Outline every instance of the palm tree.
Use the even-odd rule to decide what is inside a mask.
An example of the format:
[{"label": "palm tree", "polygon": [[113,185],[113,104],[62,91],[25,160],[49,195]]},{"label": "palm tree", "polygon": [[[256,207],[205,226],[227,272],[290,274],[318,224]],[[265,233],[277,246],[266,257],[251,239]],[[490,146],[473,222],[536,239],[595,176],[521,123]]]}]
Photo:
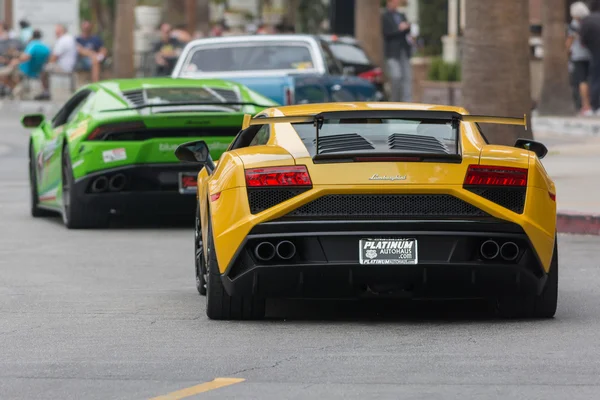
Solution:
[{"label": "palm tree", "polygon": [[566,10],[565,0],[543,0],[542,5],[543,45],[544,50],[543,63],[543,81],[538,110],[541,115],[573,115],[575,111],[570,85],[568,69],[568,53],[565,49],[566,34],[565,30]]},{"label": "palm tree", "polygon": [[383,66],[383,36],[381,26],[381,7],[379,1],[367,0],[355,0],[355,34],[357,39],[375,64],[379,66]]},{"label": "palm tree", "polygon": [[134,77],[135,73],[134,62],[134,50],[133,27],[135,26],[134,9],[136,5],[136,0],[118,0],[116,7],[116,12],[114,50],[114,73],[116,78],[129,78]]},{"label": "palm tree", "polygon": [[[530,112],[532,103],[531,99],[528,34],[529,5],[527,1],[519,0],[466,0],[466,25],[463,41],[462,72],[463,78],[462,90],[463,104],[470,113],[501,116],[512,116],[519,117]],[[494,144],[513,145],[518,137],[532,138],[531,130],[525,131],[520,126],[496,125],[482,125],[486,137]]]}]

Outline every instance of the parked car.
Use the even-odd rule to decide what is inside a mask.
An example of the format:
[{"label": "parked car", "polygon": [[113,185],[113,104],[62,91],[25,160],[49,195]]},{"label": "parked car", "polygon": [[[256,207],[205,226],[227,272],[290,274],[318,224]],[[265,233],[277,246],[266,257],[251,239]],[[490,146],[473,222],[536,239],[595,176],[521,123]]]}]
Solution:
[{"label": "parked car", "polygon": [[68,100],[50,121],[42,114],[24,115],[22,125],[32,129],[29,142],[29,162],[32,216],[38,217],[59,212],[68,228],[95,228],[107,225],[111,214],[168,214],[193,215],[195,206],[197,166],[182,166],[172,152],[177,146],[194,138],[207,140],[211,147],[211,157],[218,159],[241,128],[245,113],[254,114],[277,103],[236,83],[214,80],[175,80],[168,78],[114,80],[91,84],[81,88]]},{"label": "parked car", "polygon": [[172,73],[172,78],[216,78],[238,82],[282,105],[331,102],[366,101],[382,100],[382,94],[372,82],[353,75],[346,71],[324,40],[318,36],[291,34],[289,35],[249,35],[205,38],[192,41],[184,49]]},{"label": "parked car", "polygon": [[360,77],[369,81],[375,85],[381,93],[384,93],[384,77],[383,70],[372,61],[360,44],[356,38],[350,36],[340,37],[336,35],[321,35],[321,39],[325,41],[336,58],[342,65],[346,73]]}]

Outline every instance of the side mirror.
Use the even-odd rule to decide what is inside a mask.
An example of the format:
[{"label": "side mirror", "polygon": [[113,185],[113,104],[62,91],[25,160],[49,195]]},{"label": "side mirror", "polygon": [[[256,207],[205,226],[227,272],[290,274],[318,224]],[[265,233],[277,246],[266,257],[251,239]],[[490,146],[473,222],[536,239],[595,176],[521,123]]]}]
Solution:
[{"label": "side mirror", "polygon": [[346,66],[344,67],[343,68],[343,75],[348,76],[352,76],[356,75],[356,70],[354,67],[350,66]]},{"label": "side mirror", "polygon": [[180,161],[203,164],[210,171],[214,170],[215,165],[212,159],[209,151],[208,146],[205,141],[194,141],[179,145],[175,151],[175,155]]},{"label": "side mirror", "polygon": [[544,158],[547,155],[548,151],[547,147],[543,144],[534,140],[528,139],[518,139],[513,147],[522,148],[526,150],[533,151],[538,157],[540,159]]},{"label": "side mirror", "polygon": [[27,114],[29,115],[24,115],[21,120],[21,123],[24,127],[29,128],[36,128],[40,126],[45,119],[45,116],[42,114]]}]

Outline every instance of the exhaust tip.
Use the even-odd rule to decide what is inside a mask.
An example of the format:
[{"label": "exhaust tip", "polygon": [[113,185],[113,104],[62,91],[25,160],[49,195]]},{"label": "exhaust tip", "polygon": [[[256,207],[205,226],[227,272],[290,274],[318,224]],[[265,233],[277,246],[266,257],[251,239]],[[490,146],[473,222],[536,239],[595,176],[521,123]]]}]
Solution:
[{"label": "exhaust tip", "polygon": [[285,260],[289,260],[289,259],[293,258],[296,253],[296,249],[295,245],[291,242],[286,240],[283,241],[278,243],[276,248],[276,252],[279,257]]},{"label": "exhaust tip", "polygon": [[101,176],[97,178],[92,182],[91,190],[95,193],[98,193],[106,191],[109,185],[108,179],[104,176]]},{"label": "exhaust tip", "polygon": [[254,251],[257,258],[262,261],[268,261],[274,258],[274,257],[276,253],[275,247],[272,243],[268,242],[261,242],[256,246],[255,251]]},{"label": "exhaust tip", "polygon": [[520,251],[518,246],[516,243],[512,242],[507,242],[502,245],[502,246],[500,250],[500,253],[503,259],[509,261],[514,261],[518,256]]},{"label": "exhaust tip", "polygon": [[496,242],[492,240],[487,240],[481,245],[480,250],[481,255],[486,259],[491,260],[497,257],[500,252],[500,248],[497,242]]},{"label": "exhaust tip", "polygon": [[111,177],[109,183],[109,189],[112,191],[119,191],[123,190],[127,182],[127,180],[124,174],[120,173]]}]

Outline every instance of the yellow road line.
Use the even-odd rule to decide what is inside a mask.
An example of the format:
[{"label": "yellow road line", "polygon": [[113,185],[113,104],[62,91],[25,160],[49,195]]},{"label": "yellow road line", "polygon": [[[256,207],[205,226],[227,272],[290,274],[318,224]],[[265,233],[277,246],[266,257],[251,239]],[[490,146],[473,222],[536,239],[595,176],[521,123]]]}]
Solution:
[{"label": "yellow road line", "polygon": [[231,385],[245,381],[245,379],[237,378],[217,378],[212,381],[179,390],[162,396],[152,398],[149,400],[177,400],[223,387]]}]

